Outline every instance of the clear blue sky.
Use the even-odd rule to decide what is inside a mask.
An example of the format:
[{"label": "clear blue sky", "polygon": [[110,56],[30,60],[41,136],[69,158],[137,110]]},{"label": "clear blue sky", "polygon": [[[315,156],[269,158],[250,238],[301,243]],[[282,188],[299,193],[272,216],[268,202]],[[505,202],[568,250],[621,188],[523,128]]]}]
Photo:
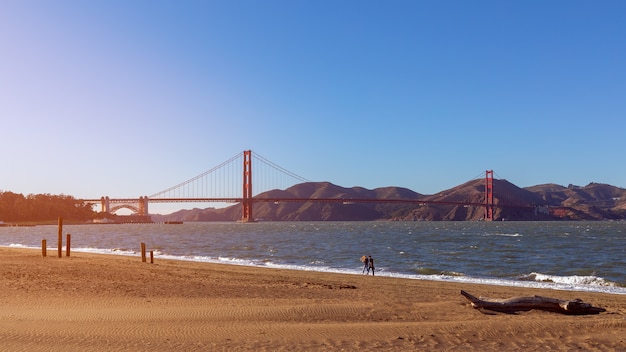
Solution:
[{"label": "clear blue sky", "polygon": [[585,185],[594,181],[626,188],[626,1],[449,1],[225,0],[221,1],[1,0],[0,5],[0,190],[26,194],[37,193],[68,194],[78,198],[129,197],[153,194],[210,169],[247,148],[312,181],[329,181],[344,187],[403,186],[423,194],[434,194],[482,175],[487,169],[521,187],[547,183]]}]

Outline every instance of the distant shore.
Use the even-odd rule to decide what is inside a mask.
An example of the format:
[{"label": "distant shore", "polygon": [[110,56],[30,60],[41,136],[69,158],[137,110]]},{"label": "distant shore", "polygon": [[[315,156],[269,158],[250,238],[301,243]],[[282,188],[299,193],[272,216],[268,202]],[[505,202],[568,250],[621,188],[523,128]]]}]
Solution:
[{"label": "distant shore", "polygon": [[[157,260],[154,264],[142,263],[140,257],[134,257],[73,253],[71,257],[41,256],[40,250],[0,248],[0,339],[7,350],[47,351],[51,349],[70,351],[173,351],[240,350],[273,351],[309,350],[315,351],[358,350],[368,351],[443,350],[483,351],[518,350],[618,350],[626,347],[626,296],[622,295],[491,286],[262,268],[166,260]],[[504,298],[516,296],[539,295],[564,299],[578,298],[608,310],[598,315],[570,316],[540,311],[523,312],[515,315],[500,314],[486,315],[472,308],[460,293],[461,288],[477,296]]]}]

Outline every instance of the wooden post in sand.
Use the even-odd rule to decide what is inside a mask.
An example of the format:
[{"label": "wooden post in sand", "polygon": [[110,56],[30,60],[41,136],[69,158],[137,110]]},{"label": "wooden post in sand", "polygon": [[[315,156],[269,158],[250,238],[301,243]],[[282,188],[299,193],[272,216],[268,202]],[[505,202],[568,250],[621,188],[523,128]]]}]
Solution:
[{"label": "wooden post in sand", "polygon": [[146,248],[145,243],[142,242],[141,245],[141,250],[142,262],[146,262]]},{"label": "wooden post in sand", "polygon": [[71,234],[66,234],[66,256],[69,257],[70,257],[70,248],[71,238]]},{"label": "wooden post in sand", "polygon": [[42,242],[42,256],[45,257],[47,256],[47,243],[46,239],[43,239]]},{"label": "wooden post in sand", "polygon": [[153,250],[151,250],[150,253],[150,263],[152,264],[154,263],[154,259]]},{"label": "wooden post in sand", "polygon": [[62,241],[63,243],[62,234],[63,221],[62,217],[59,217],[58,220],[58,257],[61,258],[62,256]]}]

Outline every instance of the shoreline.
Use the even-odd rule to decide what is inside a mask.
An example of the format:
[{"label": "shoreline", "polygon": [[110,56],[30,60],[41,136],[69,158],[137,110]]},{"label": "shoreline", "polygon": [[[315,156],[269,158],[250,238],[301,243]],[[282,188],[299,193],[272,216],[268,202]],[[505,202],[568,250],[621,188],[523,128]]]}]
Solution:
[{"label": "shoreline", "polygon": [[[379,276],[352,275],[160,259],[153,264],[141,262],[141,257],[73,252],[71,257],[42,257],[39,250],[1,247],[0,252],[0,337],[8,350],[46,351],[55,346],[63,350],[118,351],[232,350],[287,351],[382,350],[386,351],[431,350],[494,351],[517,349],[532,350],[618,350],[626,348],[626,296],[604,293],[580,292],[408,279]],[[469,305],[459,290],[464,290],[476,296],[503,298],[538,295],[568,300],[577,298],[608,310],[597,315],[573,316],[533,310],[516,314],[483,314]]]},{"label": "shoreline", "polygon": [[[626,295],[626,287],[614,282],[609,285],[579,284],[575,282],[562,283],[554,280],[563,279],[574,281],[579,278],[584,279],[593,279],[601,282],[605,279],[594,277],[563,277],[546,275],[539,273],[528,274],[543,277],[545,280],[516,280],[509,278],[484,278],[461,275],[457,276],[451,275],[428,275],[381,272],[379,268],[377,276],[411,280],[420,280],[447,283],[475,284],[506,287],[578,292],[590,292],[622,295]],[[345,275],[362,275],[357,270],[353,271],[348,269],[305,267],[279,264],[260,265],[244,262],[223,260],[200,260],[193,258],[161,254],[157,251],[154,257],[156,261],[166,260],[223,265],[242,266],[263,269],[275,269],[338,274]],[[99,249],[72,248],[72,253],[81,253],[97,255],[107,255],[127,257],[141,255],[135,251],[119,251]],[[20,249],[40,251],[39,248],[18,245],[14,246],[0,246],[0,248]],[[47,247],[48,253],[56,253],[57,247]],[[65,253],[65,245],[62,252]]]}]

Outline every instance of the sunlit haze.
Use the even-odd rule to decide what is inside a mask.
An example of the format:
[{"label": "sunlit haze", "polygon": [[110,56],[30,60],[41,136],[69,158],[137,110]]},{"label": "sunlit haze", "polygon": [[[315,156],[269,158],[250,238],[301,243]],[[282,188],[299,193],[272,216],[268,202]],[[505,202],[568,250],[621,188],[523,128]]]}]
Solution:
[{"label": "sunlit haze", "polygon": [[479,177],[488,169],[520,187],[548,183],[585,185],[593,181],[625,188],[626,74],[626,2],[620,1],[294,1],[53,1],[5,0],[0,3],[0,91],[1,147],[0,190],[26,194],[50,193],[71,195],[77,198],[134,197],[153,194],[203,173],[248,148],[290,171],[313,181],[328,181],[343,187],[406,187],[423,194],[433,194]]}]

